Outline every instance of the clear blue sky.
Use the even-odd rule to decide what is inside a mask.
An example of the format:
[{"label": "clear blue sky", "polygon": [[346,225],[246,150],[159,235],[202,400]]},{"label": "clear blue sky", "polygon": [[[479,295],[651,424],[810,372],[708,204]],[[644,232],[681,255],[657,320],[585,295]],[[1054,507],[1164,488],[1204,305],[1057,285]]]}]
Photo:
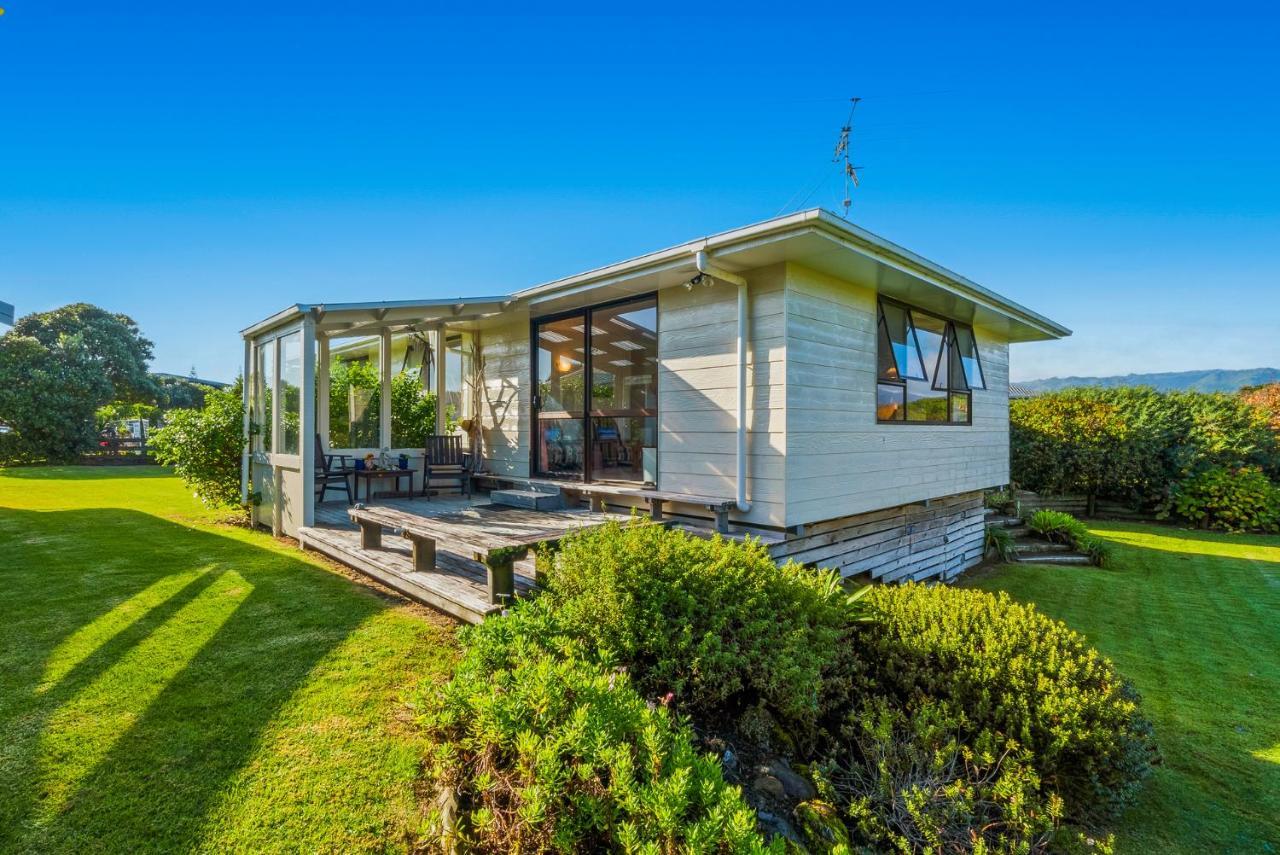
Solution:
[{"label": "clear blue sky", "polygon": [[865,97],[856,115],[855,160],[865,167],[852,220],[1076,329],[1073,339],[1014,349],[1013,377],[1280,365],[1280,14],[1263,6],[1151,4],[1008,6],[809,3],[707,7],[636,6],[652,14],[522,16],[488,3],[485,17],[445,15],[421,3],[73,3],[56,0],[0,0],[0,283],[0,296],[25,313],[84,299],[134,316],[156,344],[155,369],[230,379],[239,369],[238,329],[292,302],[423,298],[508,291],[800,207],[837,205],[842,192],[828,159],[851,94]]}]

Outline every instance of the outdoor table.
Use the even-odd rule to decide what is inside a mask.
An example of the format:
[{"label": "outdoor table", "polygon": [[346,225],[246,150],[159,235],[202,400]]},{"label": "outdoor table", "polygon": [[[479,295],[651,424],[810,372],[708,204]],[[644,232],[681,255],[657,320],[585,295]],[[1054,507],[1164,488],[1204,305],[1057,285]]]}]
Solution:
[{"label": "outdoor table", "polygon": [[396,478],[396,489],[399,490],[400,478],[405,477],[409,478],[409,490],[412,491],[412,482],[413,470],[409,469],[365,469],[354,470],[355,482],[355,502],[360,500],[360,480],[365,479],[365,495],[367,500],[372,497],[372,482],[377,479]]}]

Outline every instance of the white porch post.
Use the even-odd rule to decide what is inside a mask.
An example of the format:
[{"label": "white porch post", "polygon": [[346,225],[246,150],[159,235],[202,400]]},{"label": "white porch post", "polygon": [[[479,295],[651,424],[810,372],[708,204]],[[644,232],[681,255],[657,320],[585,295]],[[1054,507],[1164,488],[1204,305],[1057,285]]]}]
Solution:
[{"label": "white porch post", "polygon": [[331,447],[330,426],[330,379],[329,375],[330,365],[329,347],[330,343],[328,336],[317,331],[316,336],[318,348],[315,376],[316,393],[316,429],[322,441],[324,450],[328,451]]},{"label": "white porch post", "polygon": [[252,439],[250,435],[251,419],[250,407],[252,383],[254,379],[251,373],[253,352],[252,341],[246,337],[244,341],[244,365],[242,379],[243,430],[244,444],[242,449],[240,495],[241,505],[248,503],[252,449]]},{"label": "white porch post", "polygon": [[300,424],[299,451],[301,459],[303,526],[314,525],[315,499],[316,456],[314,447],[316,426],[316,386],[315,321],[311,314],[303,318],[301,333],[302,355],[302,383],[300,393]]},{"label": "white porch post", "polygon": [[448,422],[445,403],[447,379],[446,366],[446,331],[444,325],[439,325],[435,333],[435,349],[436,353],[435,366],[436,422],[435,433],[442,436],[446,434]]},{"label": "white porch post", "polygon": [[390,330],[383,328],[380,333],[380,390],[380,440],[379,444],[381,448],[390,448],[392,443],[392,423],[391,390],[392,366],[391,343],[392,338]]},{"label": "white porch post", "polygon": [[282,403],[281,388],[281,358],[280,337],[272,338],[270,357],[273,366],[271,395],[272,405],[270,418],[272,424],[270,453],[272,462],[273,494],[272,528],[273,537],[283,536],[283,471],[276,461],[277,449],[281,448]]}]

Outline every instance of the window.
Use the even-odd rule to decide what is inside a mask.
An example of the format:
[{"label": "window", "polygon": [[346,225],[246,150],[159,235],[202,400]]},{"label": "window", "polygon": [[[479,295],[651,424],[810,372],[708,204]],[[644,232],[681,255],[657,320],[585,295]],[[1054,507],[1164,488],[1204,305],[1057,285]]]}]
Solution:
[{"label": "window", "polygon": [[876,418],[883,423],[971,424],[971,390],[986,388],[972,327],[882,299],[878,306],[877,329],[877,373]]},{"label": "window", "polygon": [[379,335],[331,340],[329,354],[329,444],[331,448],[358,449],[380,447],[380,392],[381,386],[380,371],[381,339]]},{"label": "window", "polygon": [[300,422],[302,398],[301,391],[303,368],[302,332],[296,332],[280,337],[280,368],[281,422],[280,453],[295,455],[300,452]]}]

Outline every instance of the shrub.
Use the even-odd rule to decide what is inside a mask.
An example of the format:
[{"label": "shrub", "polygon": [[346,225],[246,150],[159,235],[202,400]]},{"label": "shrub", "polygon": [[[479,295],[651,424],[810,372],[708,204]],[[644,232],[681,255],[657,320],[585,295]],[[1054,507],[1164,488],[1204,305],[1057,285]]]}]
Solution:
[{"label": "shrub", "polygon": [[214,507],[239,505],[240,498],[241,455],[245,445],[241,384],[239,380],[229,388],[207,391],[204,409],[171,410],[166,417],[166,426],[153,432],[149,441],[159,462],[173,466],[176,473],[204,504]]},{"label": "shrub", "polygon": [[1178,516],[1204,527],[1234,531],[1276,531],[1280,526],[1280,487],[1274,484],[1257,467],[1244,467],[1234,471],[1221,467],[1215,467],[1203,471],[1179,484],[1175,489],[1172,504],[1173,510]]},{"label": "shrub", "polygon": [[790,722],[802,724],[816,719],[822,671],[833,659],[837,641],[849,620],[837,575],[790,564],[778,568],[761,543],[699,538],[681,531],[652,526],[609,525],[565,539],[549,569],[547,598],[566,634],[588,640],[609,658],[628,665],[641,692],[651,697],[671,692],[682,709],[698,715],[732,713],[760,700]]},{"label": "shrub", "polygon": [[959,743],[956,738],[959,723],[950,712],[925,702],[911,716],[881,700],[868,703],[850,718],[847,730],[849,763],[831,770],[831,784],[847,813],[850,829],[859,842],[875,851],[920,852],[952,852],[976,850],[994,853],[1043,852],[1048,848],[1063,814],[1062,800],[1055,795],[1042,795],[1039,779],[1026,753],[1011,741],[1003,743],[987,734],[978,748]]},{"label": "shrub", "polygon": [[988,525],[985,530],[985,552],[990,555],[995,555],[999,560],[1007,562],[1012,560],[1016,557],[1017,551],[1013,536],[1005,526]]},{"label": "shrub", "polygon": [[984,506],[989,509],[1011,514],[1016,507],[1016,500],[1013,493],[1008,490],[996,490],[985,493],[984,497]]},{"label": "shrub", "polygon": [[1112,550],[1109,542],[1090,533],[1086,525],[1068,513],[1046,509],[1036,510],[1027,522],[1027,527],[1049,541],[1069,545],[1089,557],[1092,563],[1103,567],[1109,560]]},{"label": "shrub", "polygon": [[[464,637],[468,648],[453,678],[440,695],[425,699],[422,722],[435,743],[426,770],[438,794],[429,822],[434,842],[482,851],[771,852],[756,832],[756,818],[737,789],[724,781],[717,759],[695,755],[689,730],[664,707],[647,705],[622,670],[613,670],[573,652],[574,643],[561,636],[548,609],[521,602],[508,617],[492,619]],[[563,656],[549,655],[547,648],[558,648]]]},{"label": "shrub", "polygon": [[933,701],[958,723],[957,740],[972,747],[993,736],[1015,741],[1024,748],[1045,793],[1060,793],[1070,819],[1089,823],[1108,819],[1132,800],[1149,770],[1154,751],[1149,723],[1140,715],[1138,695],[1080,635],[1028,606],[1015,603],[1005,594],[910,584],[902,587],[875,587],[866,598],[872,619],[857,623],[851,637],[862,672],[854,684],[869,694],[879,694],[912,715]]}]

